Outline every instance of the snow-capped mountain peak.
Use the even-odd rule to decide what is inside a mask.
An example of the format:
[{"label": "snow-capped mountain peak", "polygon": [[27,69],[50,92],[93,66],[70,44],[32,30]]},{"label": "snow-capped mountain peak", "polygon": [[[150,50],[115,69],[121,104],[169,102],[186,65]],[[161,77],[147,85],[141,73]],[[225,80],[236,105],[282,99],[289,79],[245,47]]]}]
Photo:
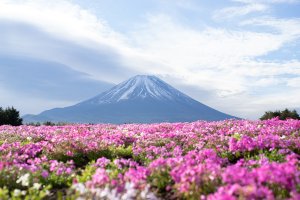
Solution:
[{"label": "snow-capped mountain peak", "polygon": [[182,122],[200,120],[222,120],[236,117],[234,117],[218,111],[195,100],[182,93],[158,78],[154,76],[139,75],[125,81],[102,93],[92,98],[77,104],[63,108],[56,108],[42,112],[38,115],[29,115],[23,118],[25,122],[41,122],[45,121],[62,122],[89,123],[146,123],[169,122]]},{"label": "snow-capped mountain peak", "polygon": [[117,85],[111,89],[91,99],[82,103],[95,104],[111,103],[118,102],[127,100],[146,99],[151,99],[163,101],[177,101],[180,99],[186,101],[191,98],[187,96],[155,76],[145,75],[137,75]]}]

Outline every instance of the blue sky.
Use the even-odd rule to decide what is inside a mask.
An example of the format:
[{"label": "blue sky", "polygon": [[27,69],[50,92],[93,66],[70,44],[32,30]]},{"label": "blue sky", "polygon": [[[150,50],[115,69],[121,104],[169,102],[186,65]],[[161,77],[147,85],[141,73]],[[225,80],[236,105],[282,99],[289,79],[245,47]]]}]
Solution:
[{"label": "blue sky", "polygon": [[154,74],[199,101],[229,114],[251,119],[256,119],[267,110],[290,108],[300,108],[300,0],[219,0],[209,1],[187,0],[113,0],[21,0],[0,0],[0,103],[3,107],[12,105],[20,110],[22,114],[35,114],[47,109],[71,105],[96,95],[116,84],[138,74]]}]

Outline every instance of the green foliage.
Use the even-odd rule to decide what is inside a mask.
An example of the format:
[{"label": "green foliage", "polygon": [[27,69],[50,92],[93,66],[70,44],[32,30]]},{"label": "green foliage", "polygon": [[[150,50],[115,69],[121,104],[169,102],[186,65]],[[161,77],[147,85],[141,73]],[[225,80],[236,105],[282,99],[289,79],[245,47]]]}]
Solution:
[{"label": "green foliage", "polygon": [[[46,153],[47,157],[50,159],[66,162],[72,160],[73,160],[76,167],[82,167],[86,166],[89,162],[94,161],[101,157],[104,157],[111,160],[117,158],[122,158],[126,159],[133,158],[133,155],[132,146],[117,146],[103,147],[103,149],[98,149],[86,151],[85,150],[84,148],[80,148],[76,149],[72,148],[72,144],[70,143],[61,143],[60,145],[56,146],[56,147],[55,151],[47,152]],[[72,150],[72,155],[66,155],[66,149],[70,149],[71,152]],[[77,143],[76,144],[77,147],[81,147],[82,145],[83,144]]]},{"label": "green foliage", "polygon": [[45,198],[49,195],[49,191],[51,188],[51,186],[42,186],[41,184],[37,184],[25,190],[17,189],[15,189],[11,191],[6,187],[0,188],[0,199],[3,200],[40,200],[47,199]]},{"label": "green foliage", "polygon": [[[70,125],[70,123],[62,122],[57,122],[55,123],[50,121],[46,121],[41,124],[45,126],[61,126]],[[37,126],[41,125],[38,121],[36,124],[36,126]]]},{"label": "green foliage", "polygon": [[0,189],[0,199],[3,200],[8,200],[9,198],[9,190],[5,187],[1,188]]},{"label": "green foliage", "polygon": [[265,150],[255,150],[251,151],[239,152],[240,151],[234,152],[226,151],[219,153],[221,158],[227,158],[229,162],[233,164],[237,162],[237,161],[241,159],[250,160],[258,160],[262,157],[260,156],[264,156],[271,162],[285,162],[285,156],[284,154],[280,154],[278,149],[275,149],[271,151],[267,149],[263,149]]},{"label": "green foliage", "polygon": [[264,155],[267,157],[270,162],[284,162],[285,160],[285,155],[279,153],[277,149],[276,149],[272,151],[264,151]]},{"label": "green foliage", "polygon": [[210,180],[209,178],[204,178],[205,181],[201,182],[200,184],[192,183],[188,192],[183,193],[183,198],[187,200],[196,200],[201,199],[202,194],[203,195],[207,195],[213,193],[217,190],[218,186],[221,185],[221,179],[218,178],[214,180]]},{"label": "green foliage", "polygon": [[55,173],[51,173],[47,179],[46,178],[46,183],[47,185],[51,185],[54,188],[58,189],[68,187],[72,184],[73,177],[72,176],[64,175],[56,175]]},{"label": "green foliage", "polygon": [[170,169],[162,168],[164,169],[157,170],[153,172],[152,173],[148,178],[148,180],[151,184],[152,186],[158,190],[158,192],[162,194],[167,192],[166,190],[167,186],[175,185],[174,184],[174,180],[173,182],[172,178],[169,173]]},{"label": "green foliage", "polygon": [[23,187],[19,184],[15,182],[17,181],[19,174],[19,169],[15,167],[13,167],[9,169],[3,168],[5,169],[0,170],[0,188],[5,187],[9,190],[12,189],[17,188],[21,188]]},{"label": "green foliage", "polygon": [[135,155],[133,156],[133,160],[142,165],[146,165],[150,163],[150,160],[147,158],[145,153],[141,153],[137,155]]},{"label": "green foliage", "polygon": [[47,121],[43,123],[43,125],[48,126],[55,126],[55,123],[54,123],[50,121]]},{"label": "green foliage", "polygon": [[237,141],[241,140],[241,136],[242,138],[241,134],[237,133],[234,133],[232,137],[236,139]]},{"label": "green foliage", "polygon": [[8,199],[15,200],[42,200],[46,198],[49,194],[49,190],[51,189],[51,186],[44,187],[40,186],[42,188],[36,188],[34,185],[26,190],[21,190],[15,189],[15,190],[11,192],[11,197]]},{"label": "green foliage", "polygon": [[[95,165],[95,161],[93,161],[91,162],[85,166],[86,167],[79,172],[79,175],[76,176],[76,180],[81,183],[84,183],[92,179],[92,177],[96,171],[97,167]],[[128,169],[128,167],[119,168],[112,160],[106,167],[107,171],[108,173],[109,171],[109,177],[112,179],[118,179],[118,175],[120,174],[124,174]]]},{"label": "green foliage", "polygon": [[4,110],[1,106],[0,108],[0,125],[8,125],[17,126],[22,125],[22,118],[20,118],[19,111],[18,111],[13,107],[8,107],[5,109]]},{"label": "green foliage", "polygon": [[300,120],[299,114],[298,114],[296,110],[290,111],[292,110],[286,109],[282,111],[279,111],[279,110],[272,112],[274,111],[269,111],[265,112],[265,113],[260,119],[260,120],[264,120],[271,119],[275,117],[279,117],[280,120],[285,120],[290,118],[291,119],[298,119]]},{"label": "green foliage", "polygon": [[219,152],[220,155],[219,156],[223,158],[227,158],[229,162],[233,164],[237,162],[242,156],[240,152],[235,152],[226,151],[222,152]]},{"label": "green foliage", "polygon": [[31,123],[26,123],[26,125],[31,126],[41,126],[41,123],[39,122],[33,123],[35,122],[29,122]]},{"label": "green foliage", "polygon": [[289,191],[280,185],[278,184],[272,183],[274,184],[268,184],[268,186],[273,192],[274,196],[278,197],[276,198],[279,199],[288,199],[290,196]]},{"label": "green foliage", "polygon": [[110,151],[111,151],[113,156],[111,157],[117,158],[121,158],[128,159],[133,157],[132,145],[131,147],[131,145],[126,147],[122,146],[116,147],[115,148],[111,148]]},{"label": "green foliage", "polygon": [[84,183],[89,180],[91,180],[92,177],[96,170],[96,167],[94,166],[95,162],[93,160],[92,162],[87,165],[86,165],[84,169],[80,171],[80,175],[77,175],[76,178],[78,182]]},{"label": "green foliage", "polygon": [[26,123],[26,125],[33,126],[43,126],[41,125],[46,126],[61,126],[70,125],[73,123],[63,122],[56,122],[46,121],[44,122],[32,122]]},{"label": "green foliage", "polygon": [[162,147],[169,143],[170,141],[170,139],[160,138],[156,141],[155,140],[154,146],[158,147]]}]

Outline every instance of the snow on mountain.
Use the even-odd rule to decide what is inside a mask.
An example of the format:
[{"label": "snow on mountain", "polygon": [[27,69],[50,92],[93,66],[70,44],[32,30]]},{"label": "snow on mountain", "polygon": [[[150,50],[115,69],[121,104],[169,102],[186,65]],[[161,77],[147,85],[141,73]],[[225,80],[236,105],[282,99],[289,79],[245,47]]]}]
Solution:
[{"label": "snow on mountain", "polygon": [[187,101],[192,100],[188,96],[184,94],[177,90],[158,78],[154,76],[142,75],[138,75],[134,77],[117,85],[111,89],[93,98],[83,102],[77,105],[90,104],[97,104],[114,103],[126,100],[143,99],[150,98],[154,100],[165,101],[169,101],[182,100]]}]

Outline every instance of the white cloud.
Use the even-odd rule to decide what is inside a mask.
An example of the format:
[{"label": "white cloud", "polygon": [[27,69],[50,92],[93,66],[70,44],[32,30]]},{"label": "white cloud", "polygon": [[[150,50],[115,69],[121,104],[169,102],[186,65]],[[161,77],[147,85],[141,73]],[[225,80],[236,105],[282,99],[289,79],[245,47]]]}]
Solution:
[{"label": "white cloud", "polygon": [[289,85],[287,86],[296,87],[294,88],[299,88],[300,90],[300,76],[296,78],[289,79],[287,84]]},{"label": "white cloud", "polygon": [[290,4],[296,3],[300,3],[300,1],[298,0],[232,0],[233,2],[248,3],[248,4],[255,3],[264,3],[268,4],[277,3],[292,3]]},{"label": "white cloud", "polygon": [[[235,31],[226,29],[208,27],[201,31],[176,23],[166,16],[163,15],[150,17],[148,25],[144,25],[143,28],[133,34],[132,38],[136,39],[135,43],[141,50],[144,56],[158,62],[156,66],[145,69],[149,73],[169,74],[186,84],[193,86],[197,86],[204,89],[215,92],[217,100],[211,100],[203,102],[229,113],[236,112],[242,115],[239,116],[248,117],[243,112],[247,110],[248,116],[252,116],[258,117],[258,111],[263,112],[267,106],[274,108],[284,105],[296,106],[296,102],[288,98],[295,99],[295,94],[288,92],[285,97],[286,102],[280,102],[274,103],[274,100],[270,101],[271,97],[262,95],[258,96],[260,100],[256,100],[256,95],[252,96],[248,93],[255,88],[260,88],[260,90],[268,90],[267,86],[275,88],[274,94],[272,97],[281,95],[280,90],[276,91],[277,85],[282,85],[289,92],[288,78],[279,78],[287,74],[300,75],[300,60],[275,61],[257,60],[258,57],[267,55],[280,49],[288,43],[292,42],[300,38],[299,31],[299,19],[289,20],[283,20],[272,18],[263,18],[254,20],[242,25],[261,26],[268,26],[275,30],[275,32],[261,32],[238,30]],[[227,107],[229,105],[237,105],[233,108]],[[252,109],[247,109],[248,105]]]},{"label": "white cloud", "polygon": [[286,19],[280,19],[269,17],[263,17],[259,18],[251,18],[253,19],[243,21],[240,25],[246,25],[263,26],[272,28],[282,36],[286,41],[286,42],[289,41],[297,39],[300,35],[300,18]]},{"label": "white cloud", "polygon": [[235,17],[247,15],[251,13],[258,12],[264,12],[268,11],[269,7],[269,6],[265,4],[255,3],[250,3],[252,4],[248,4],[241,6],[235,6],[229,7],[219,10],[215,12],[213,17],[218,20],[219,19],[233,18]]},{"label": "white cloud", "polygon": [[[252,60],[256,57],[262,56],[279,49],[287,42],[295,39],[295,32],[281,32],[280,34],[249,32],[251,31],[231,31],[226,29],[208,28],[202,31],[196,31],[191,28],[175,24],[172,20],[165,16],[152,16],[148,25],[141,31],[134,33],[132,37],[136,39],[136,43],[143,53],[145,57],[151,55],[151,59],[160,62],[156,67],[148,69],[149,73],[158,71],[163,74],[169,74],[170,72],[181,75],[183,79],[187,79],[187,83],[195,85],[199,82],[203,86],[218,90],[235,91],[238,93],[246,89],[242,80],[244,80],[243,76],[257,76],[270,73],[283,73],[281,67],[287,64],[279,63],[271,63]],[[286,27],[285,23],[281,28]]]},{"label": "white cloud", "polygon": [[171,3],[176,5],[177,7],[189,10],[199,10],[201,9],[197,4],[196,5],[194,1],[190,0],[163,0],[165,1],[158,0],[158,3],[162,4],[166,4],[166,6],[169,6],[170,4]]},{"label": "white cloud", "polygon": [[115,45],[120,42],[121,36],[109,28],[106,24],[106,22],[97,18],[86,10],[82,9],[78,6],[65,1],[54,0],[50,1],[42,0],[26,0],[21,3],[18,1],[10,1],[0,2],[0,17],[4,19],[21,21],[25,23],[29,23],[37,26],[50,33],[66,39],[77,40],[80,38],[79,42],[82,41],[96,41],[103,44]]},{"label": "white cloud", "polygon": [[[23,1],[0,1],[0,19],[15,22],[20,22],[35,27],[48,34],[53,38],[57,38],[63,41],[69,42],[85,48],[101,53],[104,49],[113,51],[115,55],[122,57],[130,54],[132,50],[126,43],[126,38],[122,35],[111,29],[104,20],[98,18],[87,10],[83,9],[78,6],[63,0],[55,0],[51,1],[43,0],[27,0]],[[2,42],[7,45],[2,47],[7,52],[14,51],[12,52],[42,59],[49,60],[64,64],[73,68],[78,71],[87,72],[95,79],[100,79],[111,82],[117,80],[113,75],[108,77],[100,72],[96,63],[93,65],[87,64],[85,60],[75,56],[71,52],[67,52],[64,46],[55,46],[51,44],[44,44],[49,41],[35,41],[34,35],[22,36],[15,34],[8,34],[6,40]]]},{"label": "white cloud", "polygon": [[[21,3],[13,1],[1,1],[0,6],[0,19],[17,21],[33,25],[41,29],[50,35],[85,47],[100,52],[107,48],[117,54],[123,71],[131,70],[137,73],[157,74],[165,77],[176,85],[186,85],[210,91],[215,98],[204,102],[209,105],[227,112],[244,117],[257,117],[257,112],[263,112],[267,106],[283,106],[282,101],[286,104],[296,105],[296,96],[289,87],[294,87],[297,81],[278,77],[288,73],[295,75],[300,75],[300,60],[290,60],[282,62],[259,60],[255,59],[278,50],[288,43],[300,39],[299,19],[287,20],[282,20],[274,18],[258,18],[246,21],[240,24],[239,30],[233,30],[226,28],[216,28],[208,26],[201,31],[175,22],[166,15],[149,15],[148,21],[133,30],[129,30],[127,35],[114,31],[108,23],[83,9],[66,1],[27,0]],[[76,56],[63,48],[51,48],[42,52],[39,48],[29,48],[25,45],[26,49],[20,49],[21,53],[28,52],[33,56],[46,59],[65,64],[79,71],[85,72],[97,79],[106,80],[112,80],[116,83],[121,81],[121,77],[103,75],[103,68],[99,68],[96,63],[89,63],[85,57]],[[255,12],[266,11],[268,7],[265,1],[248,4],[241,8],[227,8],[224,13],[231,16],[244,15]],[[255,88],[264,88],[281,84],[286,85],[286,93],[284,97],[275,92],[274,95],[260,95],[259,100],[255,97],[248,93]],[[259,32],[242,30],[246,26],[269,26],[276,32]],[[8,42],[7,47],[13,51],[18,47]],[[279,103],[271,99],[278,96],[282,99]],[[201,96],[194,95],[198,100],[202,100]],[[26,37],[20,41],[26,43]],[[29,39],[30,43],[34,43],[34,39]]]},{"label": "white cloud", "polygon": [[296,4],[300,3],[300,0],[232,0],[232,2],[242,3],[238,6],[231,6],[223,8],[214,12],[213,18],[216,20],[229,19],[236,17],[244,16],[253,13],[261,13],[265,14],[270,11],[271,6],[274,4]]}]

